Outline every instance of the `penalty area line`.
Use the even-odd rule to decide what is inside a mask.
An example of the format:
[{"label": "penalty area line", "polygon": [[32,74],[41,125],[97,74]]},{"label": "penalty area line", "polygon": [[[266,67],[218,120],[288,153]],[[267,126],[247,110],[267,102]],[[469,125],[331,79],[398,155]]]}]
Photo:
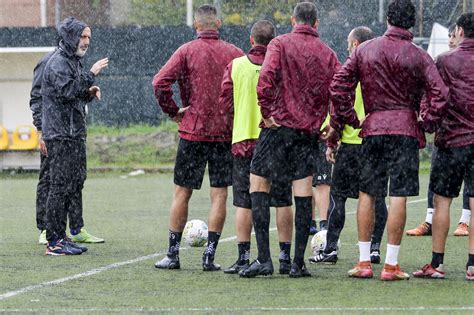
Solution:
[{"label": "penalty area line", "polygon": [[[148,255],[138,257],[130,260],[114,263],[70,276],[65,277],[49,281],[46,281],[38,284],[25,287],[15,290],[4,293],[0,295],[0,301],[2,301],[15,296],[43,288],[50,287],[58,285],[74,280],[88,277],[110,270],[120,268],[120,267],[137,263],[162,256],[168,252],[164,251]],[[221,240],[220,243],[236,240],[237,236],[231,236]],[[188,247],[184,247],[179,250],[185,250],[189,249]],[[277,228],[271,228],[270,231],[275,231]]]}]

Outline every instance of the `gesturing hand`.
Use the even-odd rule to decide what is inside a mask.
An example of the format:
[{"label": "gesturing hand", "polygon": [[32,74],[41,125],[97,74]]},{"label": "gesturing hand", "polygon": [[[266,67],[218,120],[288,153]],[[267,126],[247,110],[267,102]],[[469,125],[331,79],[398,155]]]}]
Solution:
[{"label": "gesturing hand", "polygon": [[108,66],[109,59],[108,58],[104,58],[104,59],[99,60],[91,67],[90,71],[96,76],[105,68]]},{"label": "gesturing hand", "polygon": [[101,98],[101,91],[99,87],[97,86],[93,86],[89,88],[89,92],[91,96],[95,96],[99,101]]}]

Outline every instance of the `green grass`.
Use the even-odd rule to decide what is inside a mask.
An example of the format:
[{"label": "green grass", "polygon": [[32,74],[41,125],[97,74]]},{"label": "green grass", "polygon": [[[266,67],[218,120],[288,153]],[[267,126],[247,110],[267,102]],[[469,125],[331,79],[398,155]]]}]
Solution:
[{"label": "green grass", "polygon": [[[0,312],[51,312],[82,311],[88,313],[116,312],[123,313],[174,311],[180,313],[206,313],[206,309],[215,313],[235,312],[240,313],[259,313],[270,307],[275,313],[279,307],[282,313],[293,313],[318,307],[339,313],[351,312],[349,308],[358,308],[358,313],[367,313],[362,308],[385,307],[388,313],[394,313],[393,308],[402,308],[398,313],[416,313],[403,307],[473,307],[472,296],[473,284],[464,280],[464,267],[467,254],[467,238],[449,237],[445,262],[448,278],[442,281],[412,279],[404,282],[384,283],[376,279],[363,281],[347,278],[346,273],[357,260],[355,216],[348,213],[345,227],[341,238],[342,244],[340,258],[336,266],[308,266],[314,277],[306,279],[290,279],[286,276],[275,275],[269,278],[241,279],[237,276],[202,272],[200,264],[203,248],[183,249],[181,253],[182,270],[174,271],[155,270],[153,263],[159,258],[153,258],[54,286],[40,288],[0,301]],[[35,194],[36,176],[2,177],[0,184],[0,242],[1,246],[0,283],[0,295],[13,290],[88,271],[111,264],[166,250],[168,216],[173,187],[171,174],[156,174],[124,178],[119,173],[107,174],[90,174],[84,190],[84,217],[88,231],[106,239],[106,244],[89,245],[89,252],[77,257],[43,257],[44,248],[36,243],[39,234],[35,226]],[[410,272],[429,261],[431,254],[431,239],[426,237],[416,238],[405,237],[400,255],[402,267]],[[202,190],[194,193],[191,201],[189,219],[197,218],[206,220],[209,203],[208,181],[204,182]],[[220,243],[216,260],[225,267],[233,263],[236,257],[236,245],[234,240]],[[407,228],[412,228],[424,219],[426,203],[422,201],[409,204]],[[222,239],[235,235],[234,210],[229,199],[228,215]],[[453,202],[451,233],[460,215],[461,199]],[[427,175],[421,175],[421,197],[410,198],[411,202],[426,196]],[[276,232],[271,232],[272,251],[274,262],[278,261]],[[350,200],[346,211],[354,213],[356,201]],[[255,257],[255,243],[253,239],[251,256]],[[382,266],[375,266],[377,276]]]},{"label": "green grass", "polygon": [[92,126],[88,128],[87,151],[88,149],[88,166],[91,168],[119,168],[126,169],[168,167],[174,162],[177,144],[177,125],[173,122],[168,120],[163,122],[159,126],[141,125],[135,125],[123,127]]}]

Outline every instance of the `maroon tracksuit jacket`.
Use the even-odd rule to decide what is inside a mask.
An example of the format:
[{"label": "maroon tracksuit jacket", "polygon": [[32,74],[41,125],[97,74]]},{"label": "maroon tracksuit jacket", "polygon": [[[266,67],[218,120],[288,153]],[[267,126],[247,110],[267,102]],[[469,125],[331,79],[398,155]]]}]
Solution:
[{"label": "maroon tracksuit jacket", "polygon": [[231,44],[219,39],[218,31],[207,31],[199,32],[196,39],[181,46],[155,76],[153,82],[155,96],[163,111],[173,118],[179,110],[173,98],[172,86],[174,82],[178,81],[183,108],[189,106],[179,126],[179,134],[181,138],[191,141],[198,141],[221,142],[231,140],[231,121],[227,112],[222,109],[218,102],[223,73],[229,62],[238,57],[243,55],[243,51]]},{"label": "maroon tracksuit jacket", "polygon": [[[412,43],[413,35],[407,30],[398,27],[390,26],[384,35],[375,39],[365,42],[354,51],[340,70],[334,77],[331,87],[331,97],[332,103],[330,124],[337,131],[341,131],[346,123],[355,128],[359,128],[359,121],[353,106],[353,95],[359,80],[361,85],[366,118],[362,126],[361,137],[377,135],[400,135],[418,138],[421,148],[426,144],[422,127],[428,130],[440,123],[447,98],[448,90],[439,74],[431,57],[423,50]],[[422,104],[424,123],[418,123],[418,117],[420,110],[420,102],[425,91],[428,102]]]},{"label": "maroon tracksuit jacket", "polygon": [[316,30],[308,25],[296,25],[291,32],[274,38],[267,47],[267,52],[263,63],[257,88],[258,99],[263,118],[273,117],[276,123],[289,128],[306,131],[313,134],[318,134],[321,126],[327,115],[329,104],[329,87],[332,78],[340,65],[334,51],[321,41]]},{"label": "maroon tracksuit jacket", "polygon": [[438,57],[436,61],[436,65],[442,78],[449,88],[449,92],[448,105],[444,113],[442,121],[436,132],[435,143],[438,147],[460,147],[474,144],[474,39],[469,39],[465,38],[457,48]]}]

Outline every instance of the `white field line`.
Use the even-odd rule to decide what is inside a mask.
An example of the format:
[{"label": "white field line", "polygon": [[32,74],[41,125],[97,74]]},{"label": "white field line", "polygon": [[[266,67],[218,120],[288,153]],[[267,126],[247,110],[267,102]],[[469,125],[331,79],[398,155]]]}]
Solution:
[{"label": "white field line", "polygon": [[[25,293],[39,289],[43,288],[58,285],[70,281],[91,276],[98,274],[102,272],[118,268],[127,265],[138,263],[147,260],[165,255],[167,252],[166,251],[138,257],[137,258],[121,262],[111,264],[81,273],[57,279],[50,281],[43,282],[38,284],[29,286],[19,289],[7,292],[0,295],[0,301]],[[220,240],[220,243],[236,240],[236,236],[233,236]],[[186,250],[190,248],[184,247],[179,250]],[[277,228],[271,228],[270,231],[275,231]]]},{"label": "white field line", "polygon": [[[421,306],[419,307],[280,307],[253,307],[231,308],[214,308],[210,307],[198,308],[125,308],[121,309],[107,308],[69,309],[55,309],[54,312],[97,313],[107,312],[110,313],[114,312],[119,313],[127,312],[128,313],[148,313],[177,312],[181,313],[186,312],[194,312],[198,313],[207,312],[219,313],[224,312],[282,312],[286,313],[291,312],[373,312],[398,312],[402,313],[411,312],[429,312],[454,311],[463,312],[474,311],[474,306],[453,306],[425,307]],[[10,313],[17,312],[36,312],[39,310],[33,309],[0,309],[0,312],[6,312]],[[44,312],[48,312],[47,310],[43,310]]]},{"label": "white field line", "polygon": [[[143,256],[133,259],[121,262],[111,264],[81,273],[53,280],[44,282],[38,284],[25,287],[15,290],[4,293],[0,295],[0,301],[25,293],[39,289],[43,288],[58,285],[70,281],[78,279],[92,276],[100,273],[106,271],[118,268],[123,266],[137,263],[154,258],[162,256],[166,254],[166,252],[160,252],[152,254]],[[221,239],[220,243],[236,240],[236,236]],[[415,203],[424,201],[428,200],[426,198],[410,201],[407,203]],[[346,215],[351,215],[356,213],[355,211],[346,213]],[[270,231],[275,231],[277,228],[271,228]],[[185,250],[189,248],[184,247],[180,250]],[[260,309],[263,311],[265,309]],[[287,310],[290,311],[291,309]]]}]

